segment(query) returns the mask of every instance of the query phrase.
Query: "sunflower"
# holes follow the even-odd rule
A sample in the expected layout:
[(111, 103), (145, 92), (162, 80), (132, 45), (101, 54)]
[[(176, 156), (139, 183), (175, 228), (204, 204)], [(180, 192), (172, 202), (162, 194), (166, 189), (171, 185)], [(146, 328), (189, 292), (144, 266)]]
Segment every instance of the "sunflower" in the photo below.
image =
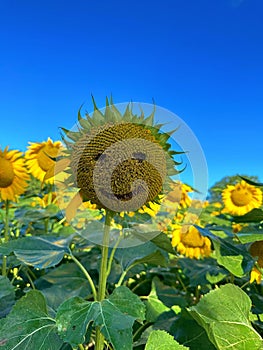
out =
[[(53, 142), (49, 137), (47, 140), (39, 143), (32, 143), (31, 141), (25, 154), (26, 163), (29, 169), (29, 172), (35, 177), (41, 181), (43, 181), (47, 171), (53, 166), (55, 162), (54, 162), (53, 158), (57, 157), (58, 153), (62, 146), (61, 142), (57, 141)], [(47, 181), (50, 183), (53, 183), (53, 179), (49, 178)]]
[(224, 203), (225, 207), (222, 212), (228, 213), (232, 215), (243, 215), (247, 213), (253, 209), (253, 208), (257, 208), (261, 206), (262, 202), (262, 193), (260, 189), (256, 187), (249, 184), (243, 180), (235, 185), (228, 185), (226, 189), (222, 193), (222, 199)]
[(169, 190), (169, 185), (171, 181), (171, 177), (179, 172), (174, 167), (180, 164), (172, 158), (178, 152), (170, 150), (171, 145), (167, 142), (171, 134), (161, 132), (162, 124), (154, 125), (153, 121), (154, 113), (145, 119), (143, 112), (139, 115), (133, 114), (131, 104), (127, 105), (124, 115), (119, 111), (113, 103), (109, 104), (107, 99), (105, 113), (99, 111), (93, 99), (94, 111), (92, 117), (87, 114), (84, 119), (79, 112), (78, 121), (78, 131), (72, 131), (62, 128), (65, 134), (63, 140), (67, 146), (66, 155), (59, 160), (52, 170), (47, 173), (46, 178), (64, 170), (70, 175), (64, 182), (64, 186), (78, 189), (76, 195), (69, 204), (68, 211), (72, 219), (76, 210), (82, 202), (88, 201), (92, 204), (96, 204), (99, 209), (108, 209), (113, 212), (117, 213), (137, 211), (145, 206), (152, 210), (157, 209), (151, 203), (158, 205), (164, 193)]
[[(196, 258), (198, 259), (202, 257), (208, 257), (211, 253), (211, 243), (209, 238), (202, 236), (196, 227), (190, 223), (188, 224), (174, 224), (172, 234), (172, 246), (176, 248), (179, 253), (187, 257), (192, 258)], [(199, 223), (196, 217), (194, 222), (199, 225)]]
[(17, 196), (23, 194), (27, 186), (27, 181), (29, 178), (27, 171), (25, 167), (24, 160), (22, 156), (22, 152), (15, 150), (8, 151), (8, 147), (6, 147), (3, 152), (0, 148), (0, 196), (2, 200), (10, 200), (15, 201), (17, 198)]
[(173, 210), (174, 206), (174, 203), (177, 203), (179, 209), (184, 209), (190, 207), (192, 201), (188, 194), (189, 192), (193, 192), (193, 189), (188, 185), (181, 182), (173, 182), (171, 186), (172, 190), (166, 197), (166, 201), (171, 203), (171, 207)]
[[(261, 241), (256, 241), (251, 244), (250, 249), (250, 253), (253, 257), (257, 258), (257, 264), (259, 268), (263, 268), (263, 240)], [(255, 266), (252, 269), (250, 277), (250, 283), (253, 283), (251, 282), (256, 281), (257, 284), (260, 284), (262, 276), (262, 275), (259, 269)]]

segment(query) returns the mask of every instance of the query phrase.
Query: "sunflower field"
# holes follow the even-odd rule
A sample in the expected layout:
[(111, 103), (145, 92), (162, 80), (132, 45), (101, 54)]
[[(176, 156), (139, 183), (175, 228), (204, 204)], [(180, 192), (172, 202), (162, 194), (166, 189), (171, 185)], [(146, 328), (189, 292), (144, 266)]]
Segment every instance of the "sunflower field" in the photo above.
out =
[[(0, 350), (68, 350), (72, 349), (159, 350), (209, 350), (218, 349), (263, 350), (263, 285), (262, 281), (263, 265), (263, 224), (262, 184), (248, 176), (236, 176), (222, 188), (213, 188), (215, 195), (203, 200), (194, 199), (195, 188), (174, 178), (180, 163), (175, 161), (178, 152), (173, 151), (169, 142), (170, 134), (162, 133), (160, 125), (154, 125), (152, 118), (138, 117), (127, 111), (122, 116), (114, 106), (103, 114), (94, 106), (93, 117), (79, 117), (80, 128), (76, 131), (63, 130), (64, 136), (62, 142), (49, 139), (38, 143), (29, 143), (26, 153), (6, 147), (0, 150), (0, 230), (1, 234), (0, 255)], [(130, 186), (136, 180), (136, 187)]]

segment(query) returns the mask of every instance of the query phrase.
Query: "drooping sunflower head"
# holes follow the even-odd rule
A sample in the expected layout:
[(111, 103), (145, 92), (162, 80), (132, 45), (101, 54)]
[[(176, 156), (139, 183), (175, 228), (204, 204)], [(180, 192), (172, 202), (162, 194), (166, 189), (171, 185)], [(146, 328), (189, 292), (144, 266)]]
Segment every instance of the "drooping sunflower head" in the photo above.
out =
[[(174, 225), (172, 235), (172, 246), (176, 248), (179, 253), (187, 257), (192, 258), (196, 258), (198, 259), (204, 257), (208, 257), (211, 253), (211, 242), (208, 237), (203, 237), (196, 227), (190, 223), (186, 224), (178, 224)], [(196, 224), (200, 224), (196, 217), (194, 220)]]
[(222, 211), (234, 215), (243, 215), (247, 213), (253, 209), (253, 208), (257, 208), (261, 206), (262, 202), (262, 192), (259, 188), (249, 184), (243, 180), (235, 185), (228, 185), (226, 189), (222, 193), (222, 199), (224, 203), (225, 207)]
[[(48, 170), (53, 167), (55, 163), (53, 158), (57, 157), (62, 145), (60, 141), (53, 142), (49, 137), (46, 141), (41, 142), (37, 143), (32, 143), (31, 141), (25, 154), (26, 163), (29, 169), (29, 172), (35, 177), (42, 182)], [(54, 179), (50, 178), (46, 181), (52, 183)]]
[(18, 195), (20, 195), (24, 193), (28, 184), (26, 183), (29, 178), (22, 154), (22, 152), (15, 150), (8, 151), (8, 147), (6, 147), (3, 152), (0, 148), (0, 199), (5, 200), (10, 200), (15, 201)]
[(79, 189), (79, 194), (83, 201), (87, 200), (101, 208), (109, 209), (114, 212), (135, 211), (152, 202), (158, 202), (159, 198), (168, 189), (171, 176), (179, 172), (174, 168), (179, 164), (172, 158), (177, 152), (169, 150), (171, 146), (168, 142), (170, 135), (161, 131), (162, 125), (155, 125), (152, 113), (148, 118), (144, 117), (143, 113), (139, 116), (133, 113), (129, 103), (123, 115), (113, 104), (107, 104), (104, 114), (98, 110), (94, 102), (94, 112), (92, 116), (87, 115), (83, 119), (79, 113), (79, 130), (74, 132), (64, 129), (65, 134), (64, 141), (67, 147), (68, 167), (69, 177), (66, 181), (67, 186), (72, 185)]

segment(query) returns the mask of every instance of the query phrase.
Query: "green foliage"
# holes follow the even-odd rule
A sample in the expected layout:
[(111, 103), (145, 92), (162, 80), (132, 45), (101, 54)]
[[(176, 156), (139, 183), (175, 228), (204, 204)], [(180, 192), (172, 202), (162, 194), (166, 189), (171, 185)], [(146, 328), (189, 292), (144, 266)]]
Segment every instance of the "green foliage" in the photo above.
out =
[(46, 302), (42, 294), (38, 291), (31, 291), (18, 301), (9, 314), (0, 325), (0, 342), (1, 350), (11, 350), (15, 349), (19, 350), (30, 349), (57, 350), (62, 346), (63, 342), (56, 332), (56, 325), (55, 320), (48, 315)]
[(190, 348), (181, 345), (177, 342), (175, 341), (173, 337), (164, 331), (160, 330), (155, 331), (151, 332), (148, 340), (146, 344), (145, 350), (157, 350), (155, 349), (162, 350), (186, 350)]
[(0, 246), (0, 254), (7, 255), (13, 252), (19, 260), (24, 263), (41, 269), (51, 267), (57, 265), (64, 257), (65, 253), (69, 253), (69, 244), (71, 240), (71, 237), (67, 238), (45, 237), (25, 237), (5, 243)]
[(219, 349), (236, 349), (234, 350), (244, 349), (259, 350), (263, 345), (261, 336), (253, 328), (249, 319), (249, 315), (251, 307), (251, 300), (239, 287), (229, 284), (227, 284), (216, 290), (212, 291), (203, 297), (197, 305), (191, 307), (189, 312), (206, 331), (209, 338), (214, 345)]
[[(48, 350), (93, 349), (99, 329), (104, 338), (104, 349), (118, 350), (185, 349), (195, 350), (238, 349), (259, 350), (262, 346), (263, 324), (263, 284), (249, 284), (250, 272), (259, 257), (252, 257), (249, 250), (253, 242), (262, 240), (262, 207), (252, 210), (243, 216), (235, 217), (225, 214), (214, 214), (217, 209), (212, 202), (201, 212), (199, 232), (210, 239), (213, 251), (209, 257), (192, 259), (180, 256), (171, 244), (171, 232), (158, 234), (150, 240), (144, 234), (135, 232), (136, 237), (143, 242), (140, 246), (125, 248), (111, 247), (107, 253), (107, 279), (105, 297), (99, 297), (98, 288), (101, 276), (100, 265), (103, 258), (101, 247), (93, 243), (103, 234), (98, 217), (100, 210), (88, 209), (85, 215), (89, 230), (78, 235), (65, 221), (60, 209), (55, 202), (42, 207), (37, 200), (52, 190), (51, 186), (41, 187), (39, 182), (33, 181), (29, 191), (16, 203), (11, 203), (7, 221), (4, 203), (0, 205), (1, 224), (0, 264), (2, 275), (0, 279), (0, 349), (7, 350), (39, 349)], [(116, 219), (115, 224), (124, 226), (138, 222), (144, 223), (154, 219), (148, 214), (137, 214), (133, 216), (125, 215)], [(218, 186), (234, 181), (240, 181), (240, 177), (228, 177)], [(262, 186), (254, 176), (247, 180), (251, 185)], [(232, 223), (241, 223), (240, 232), (233, 232)], [(158, 220), (166, 218), (164, 213), (158, 213)], [(187, 212), (187, 208), (182, 208), (181, 213)]]
[(0, 317), (3, 317), (7, 315), (5, 314), (8, 314), (11, 308), (15, 301), (15, 289), (7, 277), (1, 276), (0, 277)]
[(127, 287), (118, 287), (108, 299), (101, 302), (88, 302), (78, 297), (69, 299), (59, 307), (56, 319), (59, 335), (67, 342), (74, 346), (84, 341), (86, 335), (87, 329), (91, 324), (95, 327), (100, 327), (101, 331), (107, 340), (112, 343), (116, 350), (131, 349), (132, 345), (132, 328), (133, 324), (136, 319), (143, 321), (145, 317), (145, 309), (144, 305), (137, 296), (132, 293)]

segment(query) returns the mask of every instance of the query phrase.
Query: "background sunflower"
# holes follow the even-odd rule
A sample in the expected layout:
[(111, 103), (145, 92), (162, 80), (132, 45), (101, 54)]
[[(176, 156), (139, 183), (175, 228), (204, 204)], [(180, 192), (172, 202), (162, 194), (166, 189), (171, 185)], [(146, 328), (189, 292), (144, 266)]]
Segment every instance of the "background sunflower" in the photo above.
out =
[[(41, 181), (43, 181), (45, 176), (47, 172), (54, 164), (54, 159), (57, 155), (62, 146), (61, 142), (57, 141), (53, 142), (49, 137), (47, 140), (39, 143), (32, 143), (31, 141), (25, 154), (26, 163), (29, 169), (29, 172), (35, 177)], [(53, 183), (54, 179), (50, 178), (46, 182)]]
[(226, 189), (222, 193), (222, 199), (225, 206), (222, 212), (228, 213), (232, 215), (243, 215), (247, 213), (253, 209), (253, 208), (257, 208), (261, 206), (262, 202), (262, 192), (259, 188), (249, 184), (243, 180), (235, 185), (228, 185)]
[(15, 150), (8, 151), (8, 147), (6, 147), (3, 152), (0, 148), (0, 195), (2, 200), (9, 200), (16, 201), (18, 195), (20, 195), (25, 192), (27, 185), (27, 181), (29, 178), (25, 164), (24, 160), (22, 157), (22, 152)]

